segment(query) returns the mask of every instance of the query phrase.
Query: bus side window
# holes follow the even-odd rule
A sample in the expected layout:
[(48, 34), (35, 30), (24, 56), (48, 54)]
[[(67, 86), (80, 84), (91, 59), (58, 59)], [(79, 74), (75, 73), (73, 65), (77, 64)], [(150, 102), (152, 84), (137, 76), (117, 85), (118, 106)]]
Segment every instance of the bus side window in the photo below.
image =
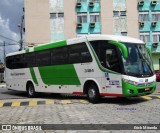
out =
[(35, 53), (28, 53), (25, 55), (25, 59), (27, 63), (27, 67), (29, 68), (30, 67), (36, 67), (36, 58)]
[(117, 59), (119, 59), (118, 56), (117, 52), (115, 48), (109, 48), (107, 49), (106, 50), (106, 67), (111, 70), (113, 71), (120, 72), (121, 72), (119, 60)]
[(56, 48), (52, 49), (51, 52), (51, 64), (53, 65), (57, 65), (68, 64), (68, 49), (65, 45), (64, 47)]
[(51, 64), (51, 59), (50, 50), (44, 50), (46, 51), (41, 51), (37, 52), (36, 64), (39, 66), (47, 66)]

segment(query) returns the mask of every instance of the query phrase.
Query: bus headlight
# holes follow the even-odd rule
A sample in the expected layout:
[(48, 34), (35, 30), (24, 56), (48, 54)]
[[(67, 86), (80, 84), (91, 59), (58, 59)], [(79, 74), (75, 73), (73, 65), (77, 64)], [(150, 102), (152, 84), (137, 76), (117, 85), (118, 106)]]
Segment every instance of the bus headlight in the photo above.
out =
[(138, 85), (138, 82), (133, 81), (125, 79), (123, 79), (124, 82), (134, 85)]

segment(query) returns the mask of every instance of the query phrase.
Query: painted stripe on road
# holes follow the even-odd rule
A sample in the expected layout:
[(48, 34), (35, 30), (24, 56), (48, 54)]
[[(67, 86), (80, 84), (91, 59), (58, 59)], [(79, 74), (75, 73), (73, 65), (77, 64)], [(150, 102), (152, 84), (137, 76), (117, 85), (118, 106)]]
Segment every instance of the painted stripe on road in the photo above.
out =
[(160, 98), (160, 95), (158, 95), (157, 98)]
[(3, 107), (3, 104), (5, 103), (1, 102), (0, 103), (0, 107)]
[(12, 105), (10, 105), (14, 107), (15, 106), (20, 106), (20, 102), (12, 102)]
[(30, 101), (29, 104), (29, 106), (36, 106), (37, 105), (37, 101)]
[(152, 98), (148, 96), (142, 96), (140, 97), (147, 100), (151, 100)]
[[(30, 106), (45, 105), (60, 104), (65, 104), (63, 105), (67, 104), (71, 104), (78, 103), (87, 104), (89, 103), (88, 100), (85, 100), (82, 99), (78, 100), (74, 100), (76, 101), (72, 100), (41, 100), (37, 101), (39, 100), (29, 101), (22, 101), (6, 102), (0, 102), (0, 107), (13, 107), (26, 106)], [(160, 99), (160, 95), (151, 95), (149, 96), (141, 96), (140, 98), (147, 100), (149, 100)]]
[(61, 103), (64, 104), (68, 104), (72, 103), (71, 100), (61, 100)]

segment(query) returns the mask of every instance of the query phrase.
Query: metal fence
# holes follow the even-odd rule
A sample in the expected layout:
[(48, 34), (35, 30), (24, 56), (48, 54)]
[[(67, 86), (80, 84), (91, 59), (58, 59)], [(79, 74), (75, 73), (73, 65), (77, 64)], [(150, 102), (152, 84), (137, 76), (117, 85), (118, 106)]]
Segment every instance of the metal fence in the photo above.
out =
[(4, 73), (0, 73), (0, 83), (3, 82), (4, 82)]

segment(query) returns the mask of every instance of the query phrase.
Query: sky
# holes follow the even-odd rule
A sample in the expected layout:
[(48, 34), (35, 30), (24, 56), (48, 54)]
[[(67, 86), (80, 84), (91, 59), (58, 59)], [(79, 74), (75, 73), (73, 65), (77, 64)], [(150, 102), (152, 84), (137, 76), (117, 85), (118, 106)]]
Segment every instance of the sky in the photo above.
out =
[[(20, 39), (20, 30), (17, 25), (21, 23), (21, 17), (23, 14), (24, 0), (0, 0), (0, 61), (3, 61), (4, 50), (3, 46), (1, 46), (5, 40), (6, 45), (9, 45), (11, 46), (7, 46), (6, 47), (6, 53), (10, 53), (13, 52), (18, 51), (19, 47), (18, 43)], [(6, 37), (10, 39), (3, 38)], [(10, 44), (13, 44), (11, 45)]]

